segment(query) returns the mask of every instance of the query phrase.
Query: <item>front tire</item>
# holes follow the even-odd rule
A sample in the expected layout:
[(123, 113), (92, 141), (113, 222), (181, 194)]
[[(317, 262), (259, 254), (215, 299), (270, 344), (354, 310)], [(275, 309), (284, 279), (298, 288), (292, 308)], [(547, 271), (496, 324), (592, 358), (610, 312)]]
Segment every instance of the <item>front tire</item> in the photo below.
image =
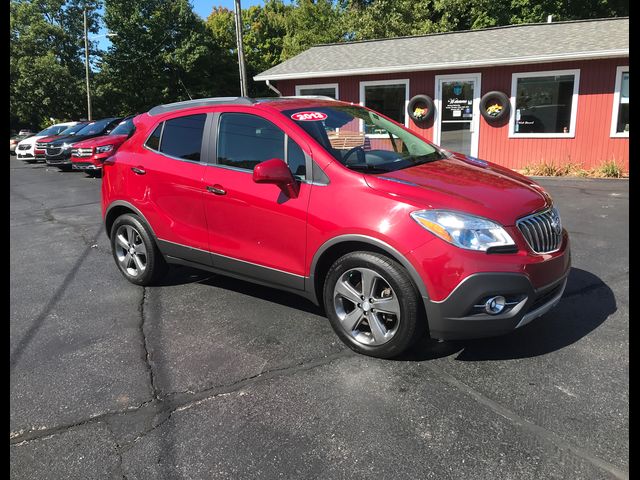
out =
[(426, 322), (419, 304), (420, 297), (407, 271), (393, 259), (377, 253), (360, 251), (348, 253), (336, 260), (329, 270), (325, 280), (323, 295), (325, 309), (334, 330), (340, 339), (356, 352), (379, 358), (390, 358), (402, 354), (421, 336), (425, 333)]
[(126, 279), (137, 285), (146, 286), (154, 284), (163, 276), (167, 269), (167, 265), (153, 238), (150, 230), (136, 214), (123, 214), (114, 221), (110, 236), (111, 240), (112, 254), (117, 266)]

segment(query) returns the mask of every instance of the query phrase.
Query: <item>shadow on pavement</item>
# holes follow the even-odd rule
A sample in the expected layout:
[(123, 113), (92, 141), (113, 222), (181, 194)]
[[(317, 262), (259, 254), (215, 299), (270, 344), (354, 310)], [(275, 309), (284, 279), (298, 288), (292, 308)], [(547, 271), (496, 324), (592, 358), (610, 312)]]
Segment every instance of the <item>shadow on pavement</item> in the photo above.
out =
[[(545, 315), (535, 320), (530, 324), (507, 335), (477, 340), (439, 342), (426, 338), (420, 341), (408, 352), (396, 359), (402, 361), (425, 361), (457, 354), (456, 360), (467, 361), (502, 360), (533, 357), (558, 350), (578, 341), (602, 324), (617, 308), (613, 291), (597, 276), (584, 270), (572, 268), (564, 295), (559, 305)], [(167, 276), (159, 286), (170, 286), (196, 282), (218, 288), (222, 288), (320, 316), (324, 316), (323, 310), (300, 296), (286, 292), (228, 277), (181, 266), (172, 266)]]
[(229, 277), (184, 266), (172, 265), (164, 279), (154, 286), (172, 286), (190, 283), (198, 283), (232, 291), (282, 305), (316, 315), (324, 316), (323, 310), (315, 305), (310, 301), (298, 295), (268, 287)]

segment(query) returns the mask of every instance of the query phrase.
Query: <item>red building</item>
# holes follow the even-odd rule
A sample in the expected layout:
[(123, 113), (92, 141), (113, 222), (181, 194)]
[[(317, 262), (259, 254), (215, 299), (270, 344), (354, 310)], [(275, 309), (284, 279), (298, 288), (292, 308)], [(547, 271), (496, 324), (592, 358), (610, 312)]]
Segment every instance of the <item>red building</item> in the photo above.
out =
[[(443, 147), (492, 161), (513, 169), (543, 163), (559, 165), (573, 163), (588, 169), (613, 160), (628, 171), (629, 101), (629, 17), (593, 20), (531, 24), (390, 39), (321, 45), (316, 46), (256, 76), (255, 81), (265, 81), (285, 96), (302, 95), (323, 95), (370, 107), (402, 123)], [(415, 120), (415, 113), (426, 113), (426, 118)], [(364, 132), (375, 142), (376, 132)]]

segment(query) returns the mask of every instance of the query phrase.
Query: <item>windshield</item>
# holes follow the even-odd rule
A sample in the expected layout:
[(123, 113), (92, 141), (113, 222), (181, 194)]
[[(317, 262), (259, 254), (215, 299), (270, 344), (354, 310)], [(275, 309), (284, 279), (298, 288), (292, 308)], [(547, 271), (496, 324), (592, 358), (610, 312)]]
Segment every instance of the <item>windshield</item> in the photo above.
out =
[(65, 130), (67, 127), (59, 125), (55, 125), (47, 128), (37, 133), (38, 136), (43, 136), (56, 135), (61, 132)]
[(115, 119), (109, 118), (89, 123), (85, 125), (81, 130), (77, 132), (77, 135), (93, 135), (97, 134), (102, 133), (105, 129), (110, 123), (114, 122)]
[(119, 123), (115, 129), (109, 135), (129, 135), (134, 131), (133, 117), (126, 119)]
[(68, 135), (73, 135), (86, 126), (86, 123), (81, 123), (69, 127), (64, 130), (57, 135), (61, 136)]
[(445, 158), (446, 154), (433, 145), (420, 138), (374, 112), (358, 106), (337, 105), (286, 110), (282, 112), (293, 120), (307, 132), (337, 160), (348, 168), (369, 173), (386, 173)]

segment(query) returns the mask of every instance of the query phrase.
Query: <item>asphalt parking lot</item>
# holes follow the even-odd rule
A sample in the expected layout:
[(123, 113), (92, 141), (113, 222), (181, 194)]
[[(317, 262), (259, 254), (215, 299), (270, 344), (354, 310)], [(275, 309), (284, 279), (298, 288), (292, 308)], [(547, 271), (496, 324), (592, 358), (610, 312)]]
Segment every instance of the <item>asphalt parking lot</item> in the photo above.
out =
[(320, 311), (306, 300), (267, 288), (182, 267), (173, 268), (164, 285), (147, 289), (129, 284), (115, 267), (100, 216), (100, 180), (10, 159), (10, 304), (11, 308), (10, 407), (11, 478), (22, 479), (186, 478), (449, 479), (628, 478), (628, 329), (629, 325), (628, 182), (621, 180), (543, 179), (538, 181), (552, 194), (571, 236), (573, 267), (563, 300), (556, 309), (521, 330), (507, 336), (479, 341), (420, 344), (402, 360), (380, 360), (357, 355), (341, 344)]

